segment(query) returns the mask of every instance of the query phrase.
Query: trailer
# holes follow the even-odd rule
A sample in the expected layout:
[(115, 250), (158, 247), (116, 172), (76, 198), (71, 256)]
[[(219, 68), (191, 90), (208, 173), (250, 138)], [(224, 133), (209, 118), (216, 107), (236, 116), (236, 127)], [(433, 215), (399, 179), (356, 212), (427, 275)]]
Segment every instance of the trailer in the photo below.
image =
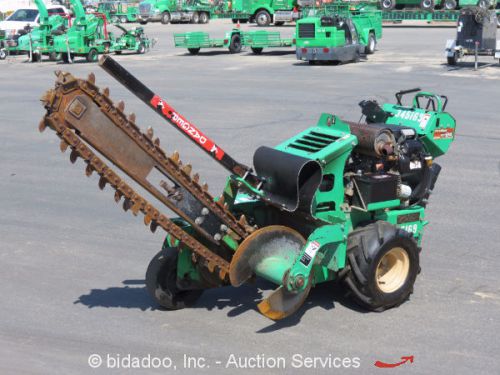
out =
[(243, 44), (249, 47), (254, 54), (261, 54), (264, 48), (270, 48), (291, 47), (295, 45), (295, 38), (281, 38), (280, 32), (272, 31), (258, 30), (260, 31), (243, 32)]
[(433, 11), (437, 8), (445, 10), (453, 10), (462, 9), (466, 7), (477, 6), (486, 9), (494, 9), (497, 5), (497, 0), (381, 0), (380, 6), (383, 11), (392, 12), (395, 10), (413, 10), (417, 9), (423, 11)]
[(255, 31), (244, 32), (237, 28), (225, 33), (224, 38), (211, 38), (207, 32), (196, 32), (178, 33), (174, 34), (174, 43), (176, 48), (187, 48), (189, 52), (194, 55), (198, 54), (202, 48), (227, 48), (230, 53), (240, 53), (243, 47), (249, 47), (254, 54), (261, 54), (264, 48), (292, 47), (296, 41), (292, 38), (282, 38), (279, 32), (261, 30)]
[(497, 40), (497, 21), (494, 12), (477, 7), (464, 8), (460, 12), (460, 16), (457, 25), (457, 32), (456, 39), (448, 40), (445, 49), (445, 55), (448, 65), (456, 65), (464, 56), (471, 55), (475, 57), (475, 69), (477, 69), (478, 63), (478, 56), (491, 56), (500, 61), (500, 40)]
[[(404, 21), (421, 21), (426, 23), (443, 22), (456, 23), (460, 14), (460, 10), (446, 10), (424, 11), (416, 9), (404, 9), (402, 10), (382, 11), (382, 19), (384, 23), (401, 23)], [(497, 25), (500, 26), (500, 9), (496, 9), (495, 11), (497, 19)]]
[(149, 22), (154, 22), (159, 21), (163, 24), (184, 22), (205, 24), (208, 23), (211, 17), (212, 13), (219, 5), (214, 5), (204, 0), (144, 0), (139, 3), (139, 10), (138, 19), (141, 24), (145, 24)]

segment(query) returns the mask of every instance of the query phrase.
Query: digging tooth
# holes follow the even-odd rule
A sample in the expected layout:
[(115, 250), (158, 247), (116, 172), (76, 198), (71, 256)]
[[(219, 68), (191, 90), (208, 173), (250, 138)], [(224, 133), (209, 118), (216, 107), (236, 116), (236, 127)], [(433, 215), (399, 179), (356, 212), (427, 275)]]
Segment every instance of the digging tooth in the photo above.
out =
[(223, 194), (221, 194), (221, 195), (217, 201), (217, 204), (222, 207), (224, 207), (225, 198)]
[(142, 202), (140, 200), (136, 200), (138, 201), (135, 201), (131, 209), (132, 212), (134, 216), (137, 216), (139, 212), (142, 205)]
[(124, 112), (125, 107), (125, 103), (123, 101), (119, 101), (117, 105), (117, 108), (122, 112)]
[(203, 191), (208, 192), (208, 188), (209, 188), (207, 183), (204, 183), (202, 187)]
[(69, 146), (69, 145), (65, 140), (61, 140), (60, 147), (61, 152), (65, 152)]
[(92, 84), (94, 85), (95, 83), (95, 75), (94, 73), (90, 73), (88, 76), (87, 80)]
[(57, 70), (55, 72), (54, 70), (54, 74), (57, 75), (55, 76), (59, 78), (62, 73), (62, 71), (61, 70)]
[(144, 224), (147, 226), (149, 226), (152, 221), (152, 217), (148, 214), (147, 213), (144, 217)]
[(160, 147), (160, 139), (158, 138), (156, 138), (153, 143), (154, 143), (155, 146)]
[(248, 224), (247, 220), (244, 214), (242, 214), (238, 222), (239, 224), (243, 226), (247, 226)]
[(158, 223), (156, 221), (152, 221), (150, 225), (150, 229), (152, 233), (156, 233), (155, 232), (158, 226)]
[(129, 210), (131, 205), (131, 200), (128, 198), (126, 198), (123, 203), (123, 209), (125, 212)]
[(128, 117), (128, 121), (133, 122), (131, 123), (135, 123), (136, 119), (136, 117), (135, 113), (130, 113)]
[(117, 204), (120, 200), (122, 196), (122, 193), (121, 192), (117, 190), (116, 192), (115, 190), (114, 199)]
[(221, 269), (219, 271), (219, 277), (222, 281), (223, 280), (226, 278), (227, 272), (225, 270)]
[(77, 151), (74, 149), (73, 148), (70, 154), (70, 159), (71, 163), (75, 163), (78, 157), (79, 156)]
[(40, 133), (42, 133), (46, 128), (45, 118), (40, 121), (39, 126), (38, 128)]
[(173, 151), (175, 152), (170, 156), (171, 161), (172, 161), (177, 164), (179, 163), (179, 161), (180, 157), (178, 152), (177, 151)]
[(87, 164), (85, 171), (86, 176), (89, 177), (91, 176), (94, 170), (92, 166), (90, 165), (92, 164)]
[(189, 176), (192, 170), (192, 166), (190, 164), (186, 164), (182, 169), (182, 170), (185, 174)]
[(51, 104), (53, 98), (55, 94), (54, 89), (53, 91), (52, 89), (45, 92), (40, 99), (40, 100), (44, 105), (45, 106), (49, 106), (47, 105)]
[(107, 96), (105, 97), (109, 97), (110, 91), (108, 87), (105, 87), (103, 90), (102, 95)]
[(107, 177), (101, 176), (98, 183), (99, 188), (102, 190), (105, 188), (106, 184), (109, 181), (105, 178)]
[(192, 180), (196, 183), (200, 182), (199, 181), (199, 174), (197, 173), (195, 173), (192, 178)]
[(151, 126), (147, 128), (146, 133), (147, 139), (148, 137), (151, 141), (154, 135), (154, 131), (152, 127)]
[(207, 266), (208, 269), (211, 273), (214, 272), (214, 271), (216, 264), (212, 261), (209, 260)]

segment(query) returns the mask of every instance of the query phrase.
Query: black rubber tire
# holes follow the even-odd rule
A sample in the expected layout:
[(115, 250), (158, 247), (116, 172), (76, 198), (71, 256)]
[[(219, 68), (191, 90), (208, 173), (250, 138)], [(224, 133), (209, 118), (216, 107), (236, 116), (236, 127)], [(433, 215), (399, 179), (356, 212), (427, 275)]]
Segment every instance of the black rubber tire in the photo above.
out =
[(386, 10), (385, 11), (394, 9), (396, 6), (396, 1), (394, 0), (381, 0), (380, 5), (382, 10)]
[(199, 23), (201, 24), (205, 24), (209, 23), (209, 19), (210, 19), (208, 14), (205, 12), (201, 12), (200, 14)]
[(113, 52), (117, 55), (121, 55), (122, 53), (122, 51), (121, 50), (117, 50)]
[(32, 54), (32, 61), (33, 63), (37, 62), (41, 62), (42, 58), (42, 55), (40, 53), (34, 52)]
[(86, 56), (87, 63), (88, 62), (93, 62), (97, 61), (98, 57), (98, 51), (96, 49), (92, 48), (93, 49), (90, 49)]
[(188, 48), (188, 50), (191, 55), (195, 55), (199, 54), (200, 50), (200, 48)]
[(354, 57), (352, 61), (352, 62), (357, 63), (359, 62), (361, 58), (360, 52), (358, 49), (355, 53)]
[(232, 23), (235, 24), (236, 24), (240, 21), (237, 19), (232, 19)]
[[(379, 312), (399, 305), (408, 299), (411, 293), (417, 276), (420, 271), (419, 260), (419, 247), (411, 234), (386, 222), (379, 221), (354, 230), (348, 237), (347, 258), (348, 270), (345, 275), (344, 281), (350, 289), (354, 300), (361, 306), (370, 310)], [(380, 261), (385, 254), (395, 247), (403, 248), (409, 258), (409, 268), (407, 276), (403, 284), (396, 290), (390, 293), (385, 293), (379, 288), (375, 279), (375, 273)]]
[(261, 47), (251, 47), (251, 49), (253, 53), (258, 55), (262, 54), (263, 48)]
[(119, 21), (120, 19), (120, 23), (128, 23), (128, 18), (125, 16), (120, 16)]
[(146, 52), (146, 48), (144, 44), (144, 43), (141, 42), (138, 47), (136, 52), (138, 53), (136, 54), (144, 54)]
[(198, 24), (200, 20), (199, 14), (198, 12), (194, 12), (192, 17), (190, 21), (191, 24)]
[(166, 24), (170, 23), (170, 13), (166, 12), (163, 12), (161, 18), (161, 22), (162, 24)]
[(240, 53), (242, 48), (242, 44), (240, 35), (238, 34), (233, 34), (230, 42), (229, 49), (230, 53)]
[(456, 0), (445, 0), (443, 6), (444, 9), (447, 10), (454, 10), (456, 9), (458, 4)]
[(258, 26), (262, 27), (269, 26), (271, 22), (272, 21), (271, 16), (266, 10), (260, 10), (255, 16), (255, 20)]
[(49, 60), (52, 61), (58, 61), (60, 58), (60, 54), (56, 52), (53, 52), (49, 53)]
[(62, 53), (62, 59), (64, 63), (69, 63), (70, 61), (70, 57), (72, 61), (73, 59), (73, 55), (68, 55), (68, 53)]
[(478, 2), (478, 6), (483, 9), (489, 9), (491, 6), (491, 2), (488, 0), (479, 0)]
[(273, 25), (278, 26), (282, 26), (286, 23), (283, 21), (278, 21), (273, 23), (275, 24)]
[(309, 60), (308, 63), (310, 65), (317, 65), (317, 61), (315, 60)]
[(147, 21), (140, 21), (138, 22), (142, 25), (145, 25), (149, 22)]
[(458, 61), (458, 54), (456, 51), (453, 56), (449, 57), (448, 55), (447, 60), (447, 64), (451, 66), (456, 66)]
[(372, 54), (375, 52), (376, 46), (376, 37), (374, 33), (370, 31), (368, 39), (368, 43), (366, 47), (365, 48), (365, 54)]
[(500, 14), (498, 14), (497, 17), (497, 26), (500, 27)]
[(0, 48), (0, 60), (2, 60), (6, 59), (7, 55), (7, 54), (6, 50), (2, 48), (1, 50)]
[(435, 0), (421, 0), (420, 4), (420, 8), (421, 10), (430, 11), (434, 10), (435, 4)]
[(119, 19), (117, 16), (111, 16), (110, 18), (110, 22), (113, 23), (119, 23), (120, 20)]
[(176, 283), (177, 277), (177, 272), (178, 248), (164, 248), (153, 257), (148, 266), (146, 273), (145, 282), (147, 291), (158, 304), (163, 307), (170, 310), (176, 310), (191, 306), (196, 302), (203, 292), (203, 289), (191, 290), (179, 290)]

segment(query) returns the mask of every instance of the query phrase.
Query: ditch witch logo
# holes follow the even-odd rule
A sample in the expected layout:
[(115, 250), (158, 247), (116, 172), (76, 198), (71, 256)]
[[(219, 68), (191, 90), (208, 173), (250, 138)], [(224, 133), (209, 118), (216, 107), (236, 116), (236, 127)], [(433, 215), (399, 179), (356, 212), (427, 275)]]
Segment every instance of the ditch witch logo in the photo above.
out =
[(217, 146), (214, 142), (207, 137), (198, 129), (177, 112), (158, 96), (155, 95), (151, 100), (151, 104), (164, 116), (175, 124), (193, 140), (208, 152), (215, 156), (216, 160), (221, 160), (224, 155), (224, 151)]

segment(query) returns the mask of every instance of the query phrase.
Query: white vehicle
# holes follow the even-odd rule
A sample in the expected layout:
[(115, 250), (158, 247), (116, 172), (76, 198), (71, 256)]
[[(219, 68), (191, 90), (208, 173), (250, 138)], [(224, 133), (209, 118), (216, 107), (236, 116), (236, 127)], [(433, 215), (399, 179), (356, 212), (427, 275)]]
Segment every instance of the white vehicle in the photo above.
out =
[[(5, 36), (6, 40), (14, 39), (14, 36), (19, 33), (19, 31), (24, 29), (26, 26), (35, 27), (39, 26), (39, 10), (35, 7), (27, 7), (23, 8), (19, 8), (13, 13), (4, 21), (0, 22), (0, 30), (4, 30), (6, 35)], [(68, 10), (64, 6), (59, 5), (55, 6), (47, 6), (48, 11), (49, 15), (58, 14), (69, 14)]]

